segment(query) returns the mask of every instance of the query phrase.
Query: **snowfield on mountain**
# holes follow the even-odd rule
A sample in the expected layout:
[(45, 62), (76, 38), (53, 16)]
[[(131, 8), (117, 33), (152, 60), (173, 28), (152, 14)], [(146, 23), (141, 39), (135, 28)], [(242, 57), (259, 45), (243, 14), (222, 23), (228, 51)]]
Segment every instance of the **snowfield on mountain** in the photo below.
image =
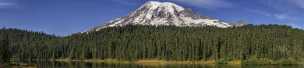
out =
[(172, 26), (183, 27), (188, 26), (193, 27), (212, 26), (213, 26), (221, 28), (227, 28), (232, 26), (232, 25), (225, 22), (223, 22), (217, 19), (212, 19), (206, 16), (203, 16), (195, 14), (190, 10), (192, 9), (186, 9), (174, 3), (170, 2), (148, 1), (150, 2), (148, 2), (141, 6), (135, 11), (130, 14), (130, 15), (118, 18), (108, 22), (107, 23), (106, 25), (96, 27), (91, 31), (98, 31), (101, 29), (109, 27), (120, 27), (128, 25), (142, 25), (161, 26)]

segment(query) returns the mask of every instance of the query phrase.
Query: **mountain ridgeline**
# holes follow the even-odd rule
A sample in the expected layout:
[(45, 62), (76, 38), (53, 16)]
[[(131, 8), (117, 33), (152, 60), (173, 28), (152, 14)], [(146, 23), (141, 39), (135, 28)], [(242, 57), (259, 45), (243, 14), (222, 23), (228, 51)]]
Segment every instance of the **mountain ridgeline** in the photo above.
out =
[(39, 32), (35, 32), (16, 29), (8, 29), (4, 28), (0, 29), (0, 62), (6, 62), (12, 59), (16, 61), (33, 60), (54, 60), (58, 59), (73, 60), (84, 60), (89, 59), (104, 60), (111, 59), (127, 61), (132, 61), (150, 59), (173, 61), (213, 61), (216, 63), (229, 63), (235, 61), (239, 61), (245, 64), (304, 64), (304, 30), (293, 28), (289, 26), (281, 25), (245, 25), (237, 26), (229, 24), (220, 20), (194, 14), (191, 10), (187, 10), (182, 7), (170, 2), (165, 2), (149, 1), (134, 12), (127, 16), (110, 21), (109, 24), (91, 29), (90, 31), (82, 33), (77, 33), (64, 37), (60, 37)]
[(149, 1), (141, 6), (129, 15), (127, 16), (122, 17), (109, 21), (108, 24), (92, 29), (91, 31), (98, 31), (101, 29), (109, 27), (119, 27), (129, 25), (139, 25), (158, 26), (169, 26), (188, 27), (186, 26), (194, 27), (213, 26), (221, 28), (225, 28), (233, 26), (234, 25), (231, 25), (218, 19), (214, 19), (206, 16), (202, 16), (194, 13), (191, 9), (186, 9), (174, 3), (168, 2)]

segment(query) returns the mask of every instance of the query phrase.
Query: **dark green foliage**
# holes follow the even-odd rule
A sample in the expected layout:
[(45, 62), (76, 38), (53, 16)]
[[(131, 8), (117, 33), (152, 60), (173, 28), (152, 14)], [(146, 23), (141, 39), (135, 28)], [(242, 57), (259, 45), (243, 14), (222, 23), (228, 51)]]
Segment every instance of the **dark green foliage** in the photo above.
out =
[(9, 42), (7, 36), (1, 37), (2, 39), (0, 41), (0, 63), (7, 62), (10, 57), (9, 47), (7, 46), (9, 46)]
[[(276, 25), (261, 25), (257, 26), (253, 25), (249, 25), (242, 27), (227, 28), (205, 27), (185, 27), (163, 26), (153, 27), (155, 26), (132, 26), (120, 27), (106, 28), (96, 32), (80, 33), (65, 37), (62, 38), (38, 33), (18, 31), (21, 33), (19, 34), (8, 34), (10, 41), (15, 43), (10, 45), (14, 56), (21, 59), (96, 59), (109, 59), (107, 58), (116, 59), (127, 60), (150, 59), (173, 60), (216, 60), (220, 61), (258, 59), (274, 60), (289, 59), (295, 60), (304, 59), (304, 37), (304, 31), (299, 29), (295, 29), (288, 26)], [(1, 30), (0, 35), (15, 32), (12, 30)], [(281, 61), (285, 63), (290, 61)], [(7, 31), (9, 32), (2, 32)]]
[[(2, 60), (9, 60), (9, 57), (18, 57), (18, 59), (28, 59), (32, 57), (37, 57), (38, 55), (37, 53), (42, 50), (46, 50), (49, 48), (43, 48), (49, 45), (49, 42), (53, 42), (48, 40), (57, 38), (57, 37), (50, 35), (45, 34), (40, 32), (34, 32), (21, 30), (15, 29), (9, 29), (3, 28), (1, 29), (0, 30), (0, 41), (1, 51), (2, 51), (0, 55), (5, 56), (3, 57), (4, 59)], [(39, 56), (41, 55), (43, 54), (39, 54)]]

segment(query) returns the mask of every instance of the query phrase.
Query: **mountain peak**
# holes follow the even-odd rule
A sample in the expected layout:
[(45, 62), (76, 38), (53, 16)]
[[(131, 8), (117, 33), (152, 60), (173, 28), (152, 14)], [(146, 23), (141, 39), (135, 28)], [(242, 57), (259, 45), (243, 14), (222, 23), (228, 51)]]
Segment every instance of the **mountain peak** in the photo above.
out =
[(159, 26), (166, 26), (171, 25), (179, 27), (191, 26), (192, 27), (212, 26), (223, 28), (231, 27), (231, 25), (227, 23), (221, 21), (217, 19), (211, 19), (208, 17), (195, 14), (190, 10), (192, 9), (186, 9), (174, 3), (170, 2), (149, 1), (148, 1), (133, 12), (130, 15), (118, 18), (108, 22), (105, 26), (97, 27), (92, 30), (94, 31), (98, 31), (101, 29), (109, 27), (120, 27), (128, 25), (140, 25)]
[(139, 9), (147, 7), (150, 7), (151, 9), (162, 8), (174, 8), (176, 10), (180, 11), (184, 10), (184, 8), (174, 3), (170, 2), (165, 2), (153, 1), (149, 1), (147, 2), (139, 8)]

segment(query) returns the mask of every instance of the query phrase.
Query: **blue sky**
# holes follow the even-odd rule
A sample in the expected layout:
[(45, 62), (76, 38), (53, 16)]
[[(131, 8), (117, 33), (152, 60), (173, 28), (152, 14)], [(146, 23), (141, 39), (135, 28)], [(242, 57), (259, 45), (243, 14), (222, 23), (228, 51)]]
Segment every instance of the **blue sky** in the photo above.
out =
[[(0, 27), (15, 28), (37, 31), (45, 32), (51, 34), (60, 35), (62, 36), (85, 31), (95, 26), (101, 25), (108, 21), (117, 17), (124, 16), (131, 12), (148, 0), (0, 0)], [(304, 28), (304, 19), (302, 19), (304, 16), (304, 0), (158, 0), (161, 1), (167, 1), (174, 2), (186, 8), (190, 8), (197, 13), (203, 15), (208, 16), (213, 18), (217, 18), (229, 22), (233, 22), (242, 20), (248, 22), (252, 24), (284, 24), (299, 28)]]

